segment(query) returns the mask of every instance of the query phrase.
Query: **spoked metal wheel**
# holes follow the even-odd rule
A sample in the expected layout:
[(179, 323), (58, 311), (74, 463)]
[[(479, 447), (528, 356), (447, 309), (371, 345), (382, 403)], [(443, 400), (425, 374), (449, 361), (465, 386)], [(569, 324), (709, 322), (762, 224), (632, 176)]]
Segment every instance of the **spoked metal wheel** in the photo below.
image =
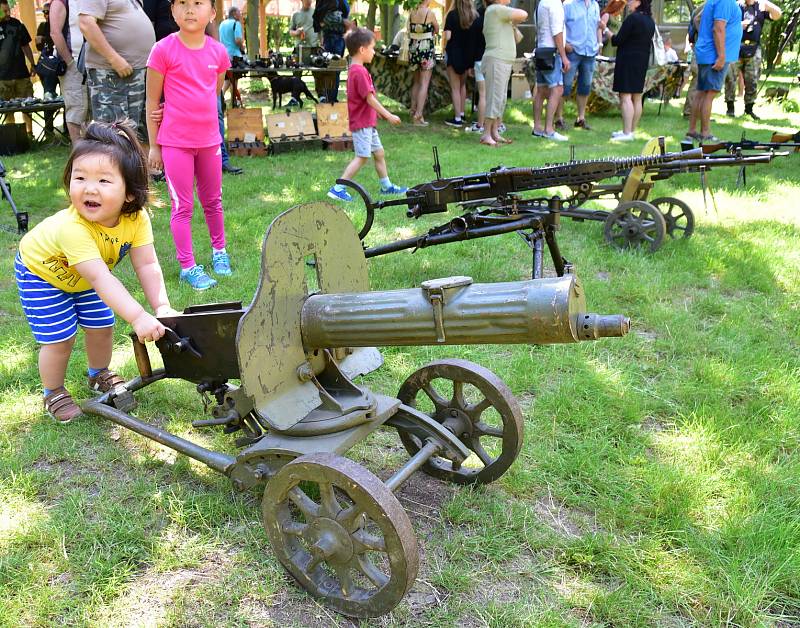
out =
[(693, 213), (688, 204), (680, 199), (673, 197), (661, 197), (648, 201), (661, 212), (665, 222), (667, 234), (673, 239), (682, 238), (688, 238), (692, 235), (694, 227), (694, 218)]
[(355, 462), (331, 453), (320, 453), (301, 456), (283, 467), (267, 484), (262, 503), (263, 522), (274, 552), (286, 569), (307, 591), (340, 613), (358, 618), (384, 615), (396, 606), (413, 584), (417, 574), (419, 558), (417, 542), (407, 514), (393, 493), (377, 477)]
[[(474, 454), (461, 463), (437, 456), (432, 457), (421, 469), (435, 477), (461, 484), (492, 482), (501, 476), (511, 465), (520, 451), (523, 440), (523, 417), (515, 396), (502, 380), (486, 368), (465, 360), (452, 359), (433, 362), (413, 373), (401, 386), (398, 396), (402, 403), (425, 413), (443, 425), (458, 437)], [(423, 446), (418, 437), (400, 430), (399, 435), (408, 452), (413, 455)]]
[(654, 253), (663, 242), (666, 231), (666, 224), (661, 212), (648, 202), (642, 201), (626, 201), (619, 204), (615, 210), (610, 213), (604, 224), (604, 237), (608, 243), (619, 249), (636, 248), (643, 247)]

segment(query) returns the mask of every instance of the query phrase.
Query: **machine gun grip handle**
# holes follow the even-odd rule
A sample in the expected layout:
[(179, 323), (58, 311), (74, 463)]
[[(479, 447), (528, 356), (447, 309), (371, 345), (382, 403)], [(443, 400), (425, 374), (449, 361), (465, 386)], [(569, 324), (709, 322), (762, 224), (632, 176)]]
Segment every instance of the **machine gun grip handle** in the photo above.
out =
[(181, 337), (172, 329), (168, 327), (165, 327), (165, 337), (169, 344), (171, 350), (177, 353), (189, 352), (194, 358), (202, 358), (202, 354), (194, 347), (189, 337)]
[(374, 211), (377, 204), (373, 201), (364, 187), (354, 181), (347, 179), (337, 179), (336, 183), (350, 188), (359, 194), (364, 203), (366, 212), (366, 219), (364, 224), (358, 234), (359, 239), (363, 240), (370, 230), (374, 221)]

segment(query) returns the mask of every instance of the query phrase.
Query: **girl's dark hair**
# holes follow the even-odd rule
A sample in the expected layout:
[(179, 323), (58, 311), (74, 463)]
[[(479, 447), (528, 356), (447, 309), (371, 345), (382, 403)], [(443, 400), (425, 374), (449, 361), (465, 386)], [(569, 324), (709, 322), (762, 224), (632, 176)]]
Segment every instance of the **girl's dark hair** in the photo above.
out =
[(124, 202), (121, 213), (131, 215), (141, 211), (149, 201), (149, 174), (146, 155), (136, 135), (136, 127), (129, 119), (112, 123), (100, 122), (91, 122), (84, 131), (81, 138), (75, 145), (63, 171), (63, 183), (67, 192), (69, 192), (71, 178), (74, 161), (80, 157), (91, 154), (104, 154), (117, 165), (124, 179), (126, 196), (131, 196), (134, 200)]
[(645, 15), (652, 16), (652, 10), (651, 6), (652, 4), (652, 0), (640, 0), (640, 4), (636, 11)]

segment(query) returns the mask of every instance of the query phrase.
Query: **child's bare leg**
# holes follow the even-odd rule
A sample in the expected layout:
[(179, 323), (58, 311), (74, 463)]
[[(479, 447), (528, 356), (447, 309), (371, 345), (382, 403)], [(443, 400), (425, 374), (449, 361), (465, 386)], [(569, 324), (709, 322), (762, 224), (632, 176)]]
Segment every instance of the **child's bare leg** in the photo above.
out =
[(378, 175), (379, 179), (383, 179), (388, 177), (388, 172), (386, 163), (385, 158), (385, 153), (383, 149), (372, 152), (375, 168)]
[(49, 344), (41, 345), (39, 353), (38, 363), (40, 376), (43, 387), (48, 390), (54, 390), (64, 385), (67, 366), (75, 340), (75, 335), (71, 338), (61, 342)]
[(366, 163), (368, 158), (362, 157), (355, 157), (348, 165), (345, 169), (341, 177), (343, 179), (353, 180), (355, 176), (361, 168)]
[(104, 369), (109, 367), (113, 349), (113, 327), (106, 327), (104, 328), (83, 328), (85, 335), (85, 341), (88, 366), (92, 369)]

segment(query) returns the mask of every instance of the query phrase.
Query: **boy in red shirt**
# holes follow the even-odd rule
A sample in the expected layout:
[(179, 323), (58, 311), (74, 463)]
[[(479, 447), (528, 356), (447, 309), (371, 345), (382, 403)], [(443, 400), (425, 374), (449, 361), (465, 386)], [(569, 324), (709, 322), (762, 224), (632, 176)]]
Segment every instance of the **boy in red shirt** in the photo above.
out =
[[(347, 99), (349, 119), (349, 127), (352, 134), (355, 156), (345, 169), (341, 178), (352, 180), (372, 154), (379, 179), (382, 194), (398, 194), (407, 192), (407, 188), (394, 185), (389, 178), (385, 158), (385, 154), (376, 127), (378, 114), (393, 125), (400, 125), (400, 118), (386, 110), (376, 98), (375, 90), (370, 74), (364, 65), (371, 62), (374, 56), (375, 37), (371, 31), (365, 28), (356, 28), (346, 37), (346, 46), (351, 58), (347, 82)], [(336, 184), (329, 189), (328, 194), (330, 198), (351, 202), (353, 198), (342, 185)]]

